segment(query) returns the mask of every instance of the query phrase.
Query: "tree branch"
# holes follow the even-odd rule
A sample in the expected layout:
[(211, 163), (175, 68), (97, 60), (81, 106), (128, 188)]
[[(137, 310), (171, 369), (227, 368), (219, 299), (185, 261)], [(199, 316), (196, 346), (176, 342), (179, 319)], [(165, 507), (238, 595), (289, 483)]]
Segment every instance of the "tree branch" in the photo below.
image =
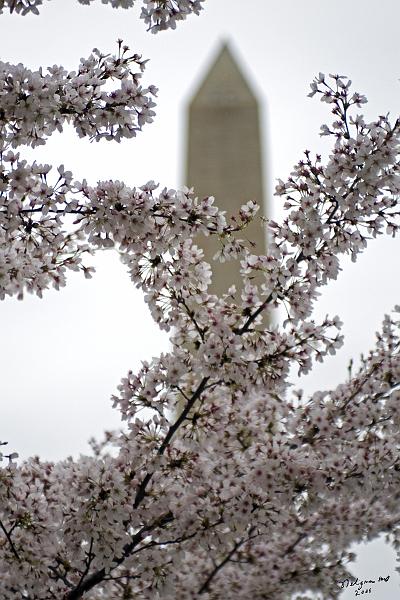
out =
[(2, 521), (0, 519), (0, 527), (4, 533), (10, 545), (10, 547), (14, 555), (17, 559), (19, 562), (21, 559), (16, 549), (11, 537), (11, 532), (8, 532), (4, 525)]
[(221, 569), (230, 561), (232, 557), (236, 552), (244, 543), (252, 538), (251, 534), (255, 529), (253, 526), (249, 531), (249, 535), (245, 538), (243, 538), (239, 541), (235, 543), (234, 547), (232, 549), (227, 555), (220, 563), (216, 565), (212, 572), (209, 575), (206, 580), (199, 589), (198, 594), (202, 594), (209, 591), (209, 586), (211, 582)]
[[(158, 455), (162, 456), (173, 436), (187, 416), (193, 406), (203, 391), (210, 377), (204, 377), (196, 390), (179, 417), (169, 429), (162, 443), (157, 452)], [(145, 496), (146, 488), (154, 473), (147, 473), (139, 487), (134, 502), (134, 508), (137, 508)]]

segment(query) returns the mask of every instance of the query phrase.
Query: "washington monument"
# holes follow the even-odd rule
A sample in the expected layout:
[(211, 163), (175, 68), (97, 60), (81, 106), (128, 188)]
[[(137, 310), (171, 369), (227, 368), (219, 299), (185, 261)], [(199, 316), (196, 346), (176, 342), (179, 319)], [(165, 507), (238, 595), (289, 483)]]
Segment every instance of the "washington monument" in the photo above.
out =
[[(254, 221), (244, 230), (238, 233), (238, 237), (251, 240), (255, 245), (252, 251), (258, 254), (266, 254), (265, 231), (261, 224), (259, 217), (265, 214), (262, 168), (262, 156), (259, 111), (258, 101), (240, 69), (228, 45), (224, 44), (189, 104), (187, 130), (186, 185), (193, 188), (197, 197), (214, 196), (216, 205), (226, 212), (227, 219), (239, 211), (240, 206), (253, 199), (261, 207)], [(211, 264), (213, 271), (213, 282), (210, 291), (217, 294), (225, 292), (234, 283), (239, 291), (241, 287), (239, 271), (240, 265), (236, 260), (223, 263), (213, 262), (212, 258), (220, 247), (214, 235), (197, 242), (205, 251), (205, 260)]]

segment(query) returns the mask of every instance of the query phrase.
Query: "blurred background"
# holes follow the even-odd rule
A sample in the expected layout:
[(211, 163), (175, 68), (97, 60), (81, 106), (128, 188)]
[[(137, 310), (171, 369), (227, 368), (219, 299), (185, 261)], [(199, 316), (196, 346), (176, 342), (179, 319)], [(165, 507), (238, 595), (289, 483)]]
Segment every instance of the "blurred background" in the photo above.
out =
[[(184, 184), (185, 116), (187, 103), (226, 39), (262, 104), (264, 174), (269, 216), (281, 218), (281, 200), (272, 196), (277, 177), (285, 179), (306, 148), (327, 156), (329, 148), (326, 138), (319, 138), (319, 126), (330, 119), (328, 106), (307, 97), (310, 82), (319, 71), (350, 76), (354, 90), (367, 94), (369, 102), (364, 111), (368, 121), (388, 112), (396, 119), (400, 106), (398, 25), (400, 18), (400, 4), (395, 0), (309, 1), (300, 3), (295, 0), (206, 0), (203, 13), (178, 24), (177, 30), (151, 35), (139, 19), (140, 7), (128, 11), (113, 9), (98, 2), (87, 8), (72, 0), (53, 0), (42, 5), (40, 17), (0, 15), (0, 60), (21, 63), (33, 69), (59, 64), (72, 71), (96, 46), (105, 53), (116, 51), (118, 37), (149, 61), (142, 82), (159, 86), (155, 123), (145, 126), (137, 138), (118, 143), (80, 141), (71, 129), (53, 136), (45, 147), (35, 150), (36, 161), (63, 164), (78, 179), (86, 178), (92, 184), (104, 179), (120, 179), (132, 186), (139, 186), (152, 179), (164, 186), (176, 188)], [(22, 458), (36, 454), (54, 460), (89, 452), (87, 440), (119, 425), (119, 414), (112, 410), (109, 398), (128, 369), (138, 370), (140, 362), (168, 349), (168, 339), (153, 322), (139, 292), (133, 288), (115, 252), (101, 252), (92, 260), (97, 272), (90, 281), (71, 273), (67, 287), (60, 292), (49, 290), (42, 300), (28, 295), (22, 303), (10, 298), (2, 302), (0, 314), (0, 439), (9, 442), (9, 451), (18, 451)], [(371, 347), (383, 317), (399, 300), (399, 240), (384, 238), (372, 242), (356, 264), (343, 260), (341, 277), (324, 288), (314, 319), (338, 313), (344, 323), (345, 347), (295, 384), (308, 392), (336, 385), (346, 379), (348, 361)], [(394, 554), (379, 541), (359, 548), (360, 557), (353, 571), (360, 579), (391, 575), (389, 582), (375, 587), (370, 598), (398, 599), (398, 576), (394, 570)], [(342, 598), (353, 598), (356, 592), (348, 590)]]

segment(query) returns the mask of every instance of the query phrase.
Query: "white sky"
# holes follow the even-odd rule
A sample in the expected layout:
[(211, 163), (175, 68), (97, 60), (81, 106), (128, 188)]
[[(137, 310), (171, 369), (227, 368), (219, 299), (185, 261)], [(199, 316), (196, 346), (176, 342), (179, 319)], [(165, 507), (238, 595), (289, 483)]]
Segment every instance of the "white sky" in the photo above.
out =
[[(326, 152), (326, 142), (318, 137), (319, 125), (329, 119), (327, 106), (307, 97), (309, 83), (318, 71), (346, 74), (354, 81), (354, 89), (366, 94), (370, 101), (365, 111), (369, 119), (390, 111), (394, 119), (400, 106), (399, 59), (399, 39), (400, 5), (397, 0), (306, 0), (207, 0), (204, 13), (178, 25), (177, 31), (150, 36), (138, 18), (139, 8), (132, 11), (114, 10), (98, 2), (88, 8), (72, 0), (45, 1), (39, 17), (0, 16), (0, 59), (36, 68), (57, 63), (74, 70), (81, 56), (87, 56), (95, 45), (105, 52), (116, 50), (115, 40), (122, 37), (132, 50), (150, 59), (142, 82), (160, 87), (156, 120), (133, 141), (93, 144), (80, 140), (71, 132), (52, 138), (45, 148), (35, 151), (36, 158), (56, 165), (62, 163), (78, 177), (94, 183), (99, 179), (122, 179), (129, 185), (140, 185), (153, 178), (163, 186), (176, 187), (183, 184), (184, 106), (223, 39), (228, 39), (264, 103), (263, 114), (267, 188), (271, 193), (276, 177), (285, 178), (304, 149)], [(116, 255), (104, 252), (95, 259), (97, 274), (91, 282), (70, 274), (68, 286), (60, 292), (49, 291), (42, 300), (29, 296), (22, 303), (9, 298), (1, 305), (0, 388), (0, 439), (9, 441), (11, 451), (17, 450), (22, 457), (34, 454), (53, 459), (88, 451), (87, 439), (119, 424), (118, 414), (111, 409), (109, 398), (128, 369), (137, 369), (142, 359), (148, 359), (168, 347), (167, 340), (152, 322), (139, 293), (133, 289)], [(345, 323), (346, 347), (301, 384), (308, 390), (334, 385), (344, 379), (349, 358), (369, 349), (384, 313), (399, 301), (398, 240), (375, 240), (356, 266), (346, 261), (344, 274), (326, 289), (315, 317), (338, 313)], [(361, 578), (371, 575), (371, 561), (388, 560), (388, 554), (376, 549), (367, 551), (366, 567), (359, 566)], [(398, 582), (374, 589), (372, 598), (395, 599)], [(272, 200), (272, 214), (279, 216), (279, 199)], [(386, 569), (394, 581), (393, 566)], [(354, 591), (342, 597), (354, 598)]]

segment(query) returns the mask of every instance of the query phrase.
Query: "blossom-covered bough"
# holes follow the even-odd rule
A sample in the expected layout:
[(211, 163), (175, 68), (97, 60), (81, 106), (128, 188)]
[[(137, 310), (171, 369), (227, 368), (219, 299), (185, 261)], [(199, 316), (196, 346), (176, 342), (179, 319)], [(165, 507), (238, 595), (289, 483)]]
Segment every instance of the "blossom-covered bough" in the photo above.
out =
[[(326, 162), (307, 151), (286, 182), (279, 181), (276, 194), (284, 198), (287, 215), (282, 223), (269, 222), (270, 240), (267, 256), (258, 256), (238, 237), (258, 208), (250, 201), (231, 222), (214, 204), (214, 198), (196, 198), (194, 190), (159, 189), (152, 181), (136, 189), (118, 181), (76, 182), (67, 170), (29, 162), (19, 157), (20, 146), (44, 144), (51, 133), (72, 122), (79, 136), (118, 141), (133, 136), (152, 119), (156, 88), (139, 86), (145, 62), (118, 41), (118, 52), (114, 57), (95, 50), (72, 74), (59, 67), (33, 72), (20, 65), (0, 63), (0, 297), (32, 292), (41, 296), (48, 286), (63, 287), (67, 269), (78, 270), (91, 277), (90, 254), (101, 248), (116, 248), (135, 286), (142, 289), (155, 321), (171, 334), (171, 351), (127, 374), (112, 401), (126, 425), (121, 433), (107, 433), (103, 442), (92, 441), (93, 455), (54, 463), (34, 458), (17, 465), (15, 452), (5, 455), (0, 473), (0, 595), (4, 600), (199, 599), (304, 599), (317, 592), (324, 600), (340, 597), (340, 581), (349, 576), (350, 544), (385, 533), (397, 550), (400, 544), (399, 482), (400, 380), (399, 336), (400, 306), (385, 318), (375, 346), (345, 383), (307, 398), (290, 387), (289, 372), (294, 364), (303, 374), (342, 345), (339, 317), (312, 320), (312, 309), (320, 287), (338, 276), (340, 255), (351, 254), (354, 261), (370, 239), (382, 233), (396, 234), (399, 227), (399, 120), (391, 124), (386, 116), (368, 124), (354, 111), (367, 100), (351, 90), (346, 77), (318, 75), (311, 90), (331, 106), (335, 120), (321, 131), (332, 138), (334, 148)], [(220, 258), (240, 261), (244, 287), (219, 297), (207, 293), (212, 271), (191, 239), (215, 235), (221, 242)], [(283, 325), (266, 325), (268, 313), (280, 304), (288, 315)], [(41, 2), (10, 2), (1, 5), (21, 12)], [(146, 2), (160, 8), (174, 4), (190, 8), (195, 2)], [(128, 7), (129, 1), (112, 4)]]
[[(193, 13), (198, 15), (202, 9), (204, 0), (140, 0), (141, 4), (141, 17), (148, 26), (148, 30), (154, 33), (171, 28), (175, 30), (177, 21), (185, 20), (188, 15)], [(30, 13), (39, 14), (39, 6), (43, 5), (43, 0), (0, 0), (0, 15), (6, 9), (8, 12), (26, 15)], [(114, 8), (130, 8), (134, 6), (136, 0), (100, 0), (104, 4), (109, 4)], [(83, 5), (89, 5), (95, 0), (76, 0)]]

